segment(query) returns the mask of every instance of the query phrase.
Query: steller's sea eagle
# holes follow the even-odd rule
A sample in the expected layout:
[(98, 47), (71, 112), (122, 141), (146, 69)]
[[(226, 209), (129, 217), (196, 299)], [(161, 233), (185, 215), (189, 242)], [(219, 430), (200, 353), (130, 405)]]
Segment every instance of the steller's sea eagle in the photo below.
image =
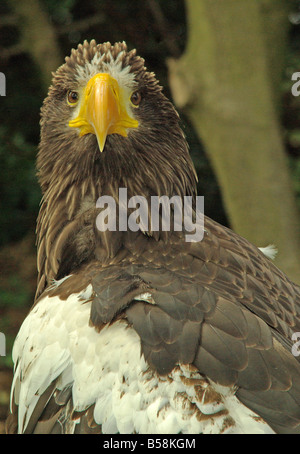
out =
[(99, 215), (109, 205), (98, 206), (98, 197), (111, 197), (120, 209), (119, 189), (126, 189), (127, 200), (135, 196), (151, 205), (152, 197), (177, 196), (182, 200), (196, 200), (196, 175), (176, 110), (163, 93), (153, 73), (148, 72), (135, 50), (128, 51), (125, 43), (98, 44), (93, 40), (77, 47), (56, 72), (41, 111), (41, 137), (37, 161), (37, 169), (43, 197), (37, 223), (38, 283), (35, 302), (20, 329), (13, 348), (14, 374), (11, 393), (11, 413), (7, 421), (7, 431), (22, 433), (165, 433), (300, 433), (300, 358), (292, 353), (292, 334), (300, 332), (300, 288), (289, 280), (259, 249), (237, 234), (205, 216), (202, 241), (187, 241), (185, 226), (175, 228), (175, 209), (172, 204), (170, 229), (153, 229), (150, 208), (136, 229), (120, 228), (120, 215), (118, 209), (111, 220), (116, 229), (99, 229)]

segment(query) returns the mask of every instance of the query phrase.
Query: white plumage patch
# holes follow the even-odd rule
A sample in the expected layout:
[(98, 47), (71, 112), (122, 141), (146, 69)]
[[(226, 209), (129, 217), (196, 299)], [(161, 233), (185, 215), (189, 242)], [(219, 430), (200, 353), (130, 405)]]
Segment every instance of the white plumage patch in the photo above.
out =
[[(232, 389), (218, 386), (203, 377), (191, 367), (182, 365), (175, 368), (168, 377), (160, 377), (150, 369), (141, 354), (140, 338), (135, 331), (122, 320), (106, 326), (99, 332), (89, 325), (92, 286), (88, 286), (83, 292), (71, 295), (64, 302), (57, 296), (53, 297), (45, 296), (32, 310), (21, 327), (13, 349), (13, 358), (15, 365), (15, 374), (12, 389), (12, 395), (19, 407), (19, 432), (24, 431), (40, 396), (55, 379), (57, 390), (71, 386), (74, 409), (80, 412), (95, 403), (94, 416), (96, 423), (101, 424), (103, 433), (148, 433), (152, 434), (201, 433), (272, 433), (271, 429), (256, 415), (237, 400)], [(59, 286), (60, 280), (55, 285)]]
[[(124, 57), (125, 51), (120, 52), (115, 60), (110, 52), (101, 55), (99, 51), (98, 51), (90, 62), (86, 62), (84, 66), (78, 64), (76, 68), (76, 72), (77, 74), (76, 79), (81, 83), (85, 84), (94, 76), (99, 73), (107, 73), (111, 75), (115, 79), (116, 79), (120, 87), (126, 88), (131, 91), (135, 88), (136, 84), (135, 79), (135, 74), (132, 72), (130, 72), (130, 66), (122, 67), (122, 60)], [(103, 61), (110, 57), (110, 61)]]
[(276, 246), (272, 245), (267, 245), (269, 246), (259, 248), (263, 254), (269, 258), (269, 259), (274, 260), (278, 252)]

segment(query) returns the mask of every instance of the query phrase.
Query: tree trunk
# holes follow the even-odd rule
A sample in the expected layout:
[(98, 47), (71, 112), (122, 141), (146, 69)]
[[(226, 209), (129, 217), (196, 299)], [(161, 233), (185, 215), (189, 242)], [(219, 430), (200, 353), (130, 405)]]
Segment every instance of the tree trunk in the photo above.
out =
[(188, 27), (188, 41), (185, 54), (178, 60), (169, 60), (170, 84), (175, 103), (186, 111), (202, 141), (216, 173), (222, 192), (224, 204), (233, 229), (256, 245), (263, 246), (274, 243), (279, 251), (275, 263), (295, 281), (300, 282), (300, 214), (296, 204), (284, 149), (278, 112), (280, 96), (279, 87), (284, 61), (284, 52), (288, 26), (287, 11), (289, 3), (281, 0), (186, 0)]

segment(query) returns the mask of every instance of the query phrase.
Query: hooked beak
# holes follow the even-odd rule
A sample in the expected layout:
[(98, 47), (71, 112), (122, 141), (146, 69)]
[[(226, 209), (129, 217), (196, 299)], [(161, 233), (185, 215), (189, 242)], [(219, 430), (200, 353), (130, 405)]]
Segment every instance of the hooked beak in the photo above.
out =
[(99, 73), (92, 77), (89, 81), (85, 89), (83, 98), (80, 105), (79, 115), (68, 123), (70, 127), (80, 128), (80, 137), (91, 132), (96, 135), (100, 151), (102, 152), (104, 148), (107, 136), (111, 134), (118, 134), (127, 138), (127, 129), (138, 127), (138, 121), (129, 116), (125, 104), (118, 82), (107, 73)]

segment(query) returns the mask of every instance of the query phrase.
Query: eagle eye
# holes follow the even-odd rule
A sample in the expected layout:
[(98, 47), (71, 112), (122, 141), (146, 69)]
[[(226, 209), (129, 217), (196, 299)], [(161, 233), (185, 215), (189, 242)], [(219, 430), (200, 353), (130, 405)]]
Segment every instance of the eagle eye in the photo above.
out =
[(130, 99), (132, 103), (134, 106), (138, 106), (140, 103), (142, 99), (142, 96), (140, 92), (138, 91), (137, 91), (132, 94)]
[(67, 94), (67, 101), (69, 105), (73, 106), (78, 103), (79, 96), (77, 92), (72, 90), (69, 90)]

